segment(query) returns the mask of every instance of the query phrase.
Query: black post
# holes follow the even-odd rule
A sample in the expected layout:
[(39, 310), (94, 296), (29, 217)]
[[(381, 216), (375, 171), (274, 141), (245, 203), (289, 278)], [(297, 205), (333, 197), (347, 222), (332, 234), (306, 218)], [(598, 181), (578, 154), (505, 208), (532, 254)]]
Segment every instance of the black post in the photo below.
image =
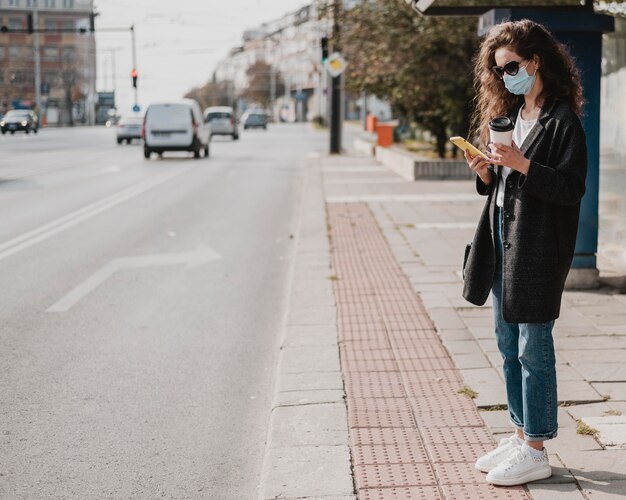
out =
[[(330, 125), (330, 154), (341, 154), (342, 111), (342, 74), (335, 77), (331, 77), (331, 108)], [(342, 0), (334, 0), (333, 19), (332, 48), (333, 52), (340, 52), (340, 15), (341, 17)]]

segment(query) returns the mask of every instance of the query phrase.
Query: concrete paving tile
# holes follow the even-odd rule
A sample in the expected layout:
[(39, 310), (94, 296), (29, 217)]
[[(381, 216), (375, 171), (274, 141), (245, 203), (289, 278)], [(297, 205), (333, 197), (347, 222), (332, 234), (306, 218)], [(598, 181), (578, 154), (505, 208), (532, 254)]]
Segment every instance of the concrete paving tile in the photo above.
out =
[(460, 370), (466, 385), (478, 393), (474, 400), (475, 404), (480, 408), (502, 405), (507, 403), (505, 386), (502, 378), (497, 370), (493, 368), (479, 368), (475, 369), (466, 369)]
[(479, 339), (478, 342), (481, 348), (484, 352), (497, 352), (499, 355), (499, 348), (498, 350), (497, 342), (495, 338), (488, 338), (486, 339)]
[(343, 390), (344, 386), (341, 371), (330, 371), (328, 372), (313, 372), (291, 373), (284, 373), (279, 375), (277, 381), (277, 390), (282, 392), (287, 391), (327, 390)]
[(442, 329), (437, 331), (442, 339), (447, 342), (454, 341), (474, 341), (474, 338), (470, 332), (466, 329)]
[(546, 446), (549, 452), (558, 454), (564, 464), (569, 467), (570, 465), (563, 457), (563, 453), (578, 453), (596, 450), (602, 450), (601, 446), (592, 436), (577, 434), (575, 427), (566, 426), (558, 429), (558, 436), (554, 439), (549, 441)]
[(273, 409), (271, 416), (269, 446), (275, 448), (310, 445), (314, 446), (335, 445), (343, 445), (348, 443), (348, 436), (347, 413), (344, 403), (331, 403), (327, 404), (308, 404), (296, 406), (283, 406)]
[(263, 499), (290, 498), (354, 498), (349, 449), (347, 445), (339, 446), (301, 446), (274, 448), (269, 450), (260, 491), (259, 498)]
[(452, 354), (452, 358), (456, 367), (460, 369), (467, 369), (490, 368), (492, 367), (492, 365), (487, 357), (481, 351), (480, 353), (466, 354), (460, 354), (456, 355)]
[(557, 363), (556, 367), (557, 371), (557, 377), (558, 381), (583, 381), (587, 380), (577, 369), (579, 365), (574, 366), (567, 364)]
[[(560, 354), (569, 362), (574, 365), (585, 363), (622, 363), (626, 362), (626, 350), (620, 349), (608, 349), (603, 347), (596, 349), (581, 349), (580, 346), (574, 350), (560, 351)], [(593, 342), (591, 345), (595, 345)]]
[(316, 390), (294, 391), (280, 392), (275, 395), (273, 407), (282, 406), (290, 406), (311, 404), (334, 403), (343, 403), (345, 394), (343, 389), (335, 389), (333, 390)]
[(485, 353), (485, 354), (492, 366), (498, 370), (498, 371), (502, 372), (503, 366), (503, 359), (500, 353), (495, 351), (489, 351)]
[(617, 349), (622, 350), (626, 349), (626, 335), (622, 336), (614, 335), (607, 335), (603, 336), (575, 337), (555, 338), (555, 348), (562, 350), (579, 350), (588, 347), (595, 346), (603, 350), (610, 349)]
[(607, 401), (607, 403), (608, 407), (609, 405), (613, 411), (616, 411), (620, 413), (618, 414), (626, 415), (626, 401), (616, 401), (611, 400)]
[(626, 416), (598, 416), (596, 417), (584, 417), (582, 420), (592, 428), (598, 431), (596, 438), (600, 443), (607, 447), (616, 447), (626, 450)]
[(340, 370), (339, 354), (337, 346), (329, 345), (312, 345), (310, 346), (295, 346), (285, 347), (280, 350), (278, 372), (280, 374), (291, 373), (314, 372), (335, 372)]
[(508, 410), (483, 411), (479, 411), (480, 415), (485, 422), (490, 431), (495, 434), (505, 433), (512, 434), (514, 430), (514, 428), (510, 421), (510, 416)]
[(337, 321), (337, 314), (336, 309), (333, 305), (329, 307), (317, 307), (295, 308), (290, 309), (287, 320), (287, 325), (334, 325)]
[(564, 483), (548, 484), (540, 482), (534, 482), (526, 485), (531, 495), (533, 500), (581, 500), (585, 499), (575, 482)]
[(483, 353), (483, 351), (478, 343), (474, 339), (468, 340), (449, 340), (444, 337), (444, 345), (450, 353), (455, 355), (464, 354), (472, 354), (477, 355)]
[(553, 330), (553, 335), (555, 339), (557, 338), (574, 337), (605, 336), (606, 334), (601, 328), (593, 326), (572, 326), (560, 325), (558, 319)]
[(429, 311), (429, 315), (435, 324), (437, 329), (460, 329), (465, 328), (465, 325), (454, 309), (449, 309), (433, 309)]
[(489, 327), (493, 327), (493, 319), (491, 315), (483, 315), (485, 316), (471, 317), (466, 317), (461, 319), (467, 327), (481, 327), (485, 328)]
[(603, 481), (584, 481), (580, 481), (580, 486), (585, 494), (591, 499), (596, 500), (611, 500), (624, 499), (626, 496), (626, 480), (614, 481), (607, 482)]
[(477, 339), (487, 339), (491, 338), (495, 339), (495, 334), (493, 324), (489, 326), (470, 326), (469, 329), (473, 336)]
[(567, 413), (575, 420), (578, 420), (585, 417), (591, 417), (604, 416), (610, 411), (614, 410), (608, 403), (602, 402), (596, 403), (579, 405), (575, 405), (564, 408)]
[(592, 385), (596, 391), (600, 394), (604, 396), (608, 396), (611, 401), (626, 401), (626, 382), (609, 382), (605, 383), (593, 383)]
[(616, 363), (601, 362), (593, 363), (577, 363), (574, 365), (576, 370), (589, 382), (618, 382), (626, 380), (626, 357), (622, 362)]
[(598, 326), (621, 326), (626, 325), (626, 314), (608, 314), (601, 316), (593, 316), (589, 318), (592, 322), (594, 324)]
[(592, 385), (584, 381), (574, 380), (565, 380), (561, 381), (558, 381), (558, 398), (560, 402), (569, 401), (576, 401), (587, 402), (602, 401), (603, 397)]
[(599, 450), (562, 450), (558, 452), (559, 457), (561, 461), (574, 475), (580, 481), (626, 481), (626, 450), (617, 449), (609, 450), (597, 449)]

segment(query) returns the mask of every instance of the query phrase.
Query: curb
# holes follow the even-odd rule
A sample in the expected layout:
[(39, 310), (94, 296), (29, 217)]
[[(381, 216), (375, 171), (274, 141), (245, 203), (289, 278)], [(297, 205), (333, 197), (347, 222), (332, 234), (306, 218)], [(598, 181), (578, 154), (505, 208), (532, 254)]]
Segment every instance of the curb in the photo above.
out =
[(345, 393), (340, 366), (336, 317), (337, 313), (331, 277), (330, 246), (327, 233), (326, 214), (319, 159), (318, 155), (306, 161), (306, 170), (292, 265), (290, 272), (288, 298), (275, 378), (274, 393), (259, 489), (259, 500), (282, 499), (304, 499), (355, 500), (350, 452)]

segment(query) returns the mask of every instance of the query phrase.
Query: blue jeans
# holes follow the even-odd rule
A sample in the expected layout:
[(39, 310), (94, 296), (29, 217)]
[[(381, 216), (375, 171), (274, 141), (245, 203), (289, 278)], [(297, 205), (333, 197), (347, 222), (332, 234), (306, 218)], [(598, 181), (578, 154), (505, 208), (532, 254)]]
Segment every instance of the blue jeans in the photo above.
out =
[(502, 316), (502, 267), (503, 263), (502, 236), (502, 209), (496, 206), (494, 226), (496, 235), (496, 271), (492, 288), (495, 332), (498, 347), (503, 359), (503, 370), (507, 394), (508, 406), (511, 422), (519, 429), (523, 431), (527, 441), (543, 441), (556, 437), (558, 428), (557, 419), (558, 402), (557, 395), (556, 364), (552, 332), (554, 321), (543, 323), (507, 323)]

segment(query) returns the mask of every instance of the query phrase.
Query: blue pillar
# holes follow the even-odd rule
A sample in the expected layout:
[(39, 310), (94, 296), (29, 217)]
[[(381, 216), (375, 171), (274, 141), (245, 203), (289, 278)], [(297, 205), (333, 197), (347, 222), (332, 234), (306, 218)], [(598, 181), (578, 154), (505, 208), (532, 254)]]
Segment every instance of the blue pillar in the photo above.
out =
[(610, 16), (594, 14), (590, 11), (569, 11), (550, 9), (507, 8), (490, 10), (481, 17), (479, 23), (479, 34), (484, 34), (495, 24), (511, 20), (529, 19), (542, 24), (552, 32), (559, 41), (567, 45), (579, 68), (586, 102), (582, 121), (587, 137), (588, 159), (588, 171), (586, 183), (586, 193), (582, 201), (578, 235), (572, 268), (596, 270), (596, 258), (598, 239), (599, 160), (600, 152), (600, 99), (602, 44), (602, 34), (614, 31), (614, 19)]

